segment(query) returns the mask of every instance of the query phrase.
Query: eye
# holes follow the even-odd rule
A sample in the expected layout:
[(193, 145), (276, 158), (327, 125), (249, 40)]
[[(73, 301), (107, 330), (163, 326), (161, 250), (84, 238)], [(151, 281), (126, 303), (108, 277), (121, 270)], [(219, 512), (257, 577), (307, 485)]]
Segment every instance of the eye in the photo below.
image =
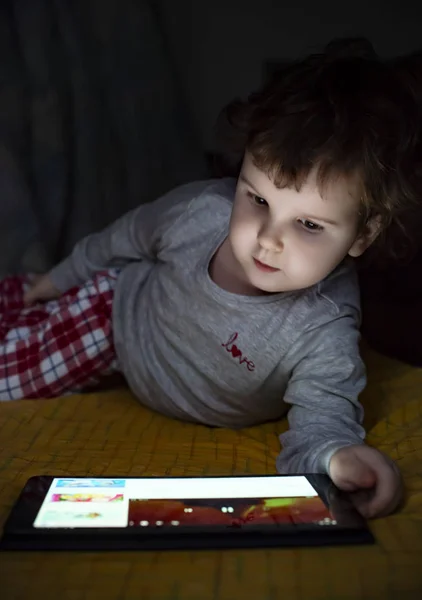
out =
[(305, 219), (299, 219), (298, 221), (307, 232), (311, 232), (311, 233), (323, 231), (323, 227), (309, 220)]
[(248, 195), (251, 200), (255, 205), (260, 206), (268, 206), (268, 205), (267, 201), (263, 198), (257, 195), (252, 193), (253, 192), (248, 192)]

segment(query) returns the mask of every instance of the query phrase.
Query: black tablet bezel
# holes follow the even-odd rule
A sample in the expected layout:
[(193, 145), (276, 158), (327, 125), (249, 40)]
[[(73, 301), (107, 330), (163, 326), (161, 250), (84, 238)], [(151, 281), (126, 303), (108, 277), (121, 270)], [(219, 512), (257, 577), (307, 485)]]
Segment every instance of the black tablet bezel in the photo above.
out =
[[(300, 524), (267, 526), (248, 524), (244, 526), (212, 526), (145, 529), (128, 527), (98, 528), (34, 528), (33, 524), (54, 479), (64, 476), (40, 476), (29, 479), (21, 493), (5, 524), (3, 535), (0, 541), (0, 550), (80, 550), (84, 551), (115, 550), (194, 549), (322, 545), (341, 544), (367, 544), (375, 541), (365, 521), (355, 510), (345, 494), (337, 492), (328, 476), (304, 474), (326, 505), (330, 504), (329, 498), (334, 494), (341, 498), (344, 523), (328, 527), (311, 524)], [(94, 479), (152, 479), (156, 477), (99, 476)], [(243, 475), (239, 477), (274, 477), (274, 475)], [(210, 476), (216, 478), (233, 476)], [(72, 478), (87, 477), (72, 475)], [(173, 480), (181, 477), (168, 477)], [(277, 475), (282, 478), (289, 475)]]

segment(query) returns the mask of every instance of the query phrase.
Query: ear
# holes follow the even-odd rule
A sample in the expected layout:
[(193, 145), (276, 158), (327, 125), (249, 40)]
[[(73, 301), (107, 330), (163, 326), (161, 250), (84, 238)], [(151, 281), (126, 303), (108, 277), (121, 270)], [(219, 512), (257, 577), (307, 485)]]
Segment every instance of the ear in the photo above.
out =
[(358, 236), (352, 246), (348, 252), (349, 256), (356, 258), (360, 256), (369, 248), (379, 235), (381, 231), (381, 220), (379, 216), (375, 216), (368, 220), (363, 229)]

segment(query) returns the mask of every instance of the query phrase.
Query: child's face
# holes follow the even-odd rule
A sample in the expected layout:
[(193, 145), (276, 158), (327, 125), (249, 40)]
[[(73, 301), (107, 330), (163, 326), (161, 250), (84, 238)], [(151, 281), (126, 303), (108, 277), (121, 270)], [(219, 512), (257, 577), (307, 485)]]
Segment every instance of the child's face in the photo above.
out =
[(246, 153), (236, 191), (228, 240), (237, 276), (246, 289), (272, 293), (302, 289), (312, 286), (326, 277), (347, 255), (360, 256), (376, 236), (375, 231), (369, 230), (358, 237), (359, 213), (359, 201), (351, 195), (351, 185), (340, 179), (331, 182), (325, 186), (323, 198), (319, 192), (314, 172), (297, 192), (294, 188), (277, 189), (267, 174), (255, 166), (250, 155)]

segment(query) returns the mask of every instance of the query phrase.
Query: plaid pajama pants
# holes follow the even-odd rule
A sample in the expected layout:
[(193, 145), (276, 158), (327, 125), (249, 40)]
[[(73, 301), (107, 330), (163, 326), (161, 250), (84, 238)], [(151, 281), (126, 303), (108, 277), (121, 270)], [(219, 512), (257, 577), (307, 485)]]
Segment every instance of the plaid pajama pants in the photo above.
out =
[(112, 302), (118, 271), (114, 269), (97, 275), (82, 286), (71, 289), (58, 299), (24, 308), (23, 295), (29, 284), (29, 277), (10, 277), (0, 282), (0, 400), (43, 398), (53, 397), (79, 391), (99, 382), (103, 376), (111, 374), (116, 368), (112, 331)]

